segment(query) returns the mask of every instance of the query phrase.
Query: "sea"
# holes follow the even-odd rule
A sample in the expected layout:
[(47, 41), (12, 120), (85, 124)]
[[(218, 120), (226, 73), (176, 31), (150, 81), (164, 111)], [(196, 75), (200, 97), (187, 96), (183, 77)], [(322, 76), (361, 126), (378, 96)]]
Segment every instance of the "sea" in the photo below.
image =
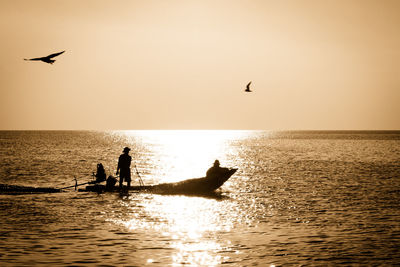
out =
[(145, 130), (141, 131), (0, 131), (0, 184), (60, 188), (90, 181), (98, 163), (102, 163), (108, 175), (115, 175), (119, 155), (126, 146), (131, 147), (133, 184), (139, 184), (140, 177), (146, 185), (177, 181), (204, 176), (217, 158), (223, 167), (238, 168), (237, 172), (212, 196), (164, 195), (133, 191), (128, 193), (100, 193), (75, 191), (73, 187), (58, 193), (24, 194), (9, 195), (0, 193), (0, 266), (400, 266), (400, 131), (184, 131)]

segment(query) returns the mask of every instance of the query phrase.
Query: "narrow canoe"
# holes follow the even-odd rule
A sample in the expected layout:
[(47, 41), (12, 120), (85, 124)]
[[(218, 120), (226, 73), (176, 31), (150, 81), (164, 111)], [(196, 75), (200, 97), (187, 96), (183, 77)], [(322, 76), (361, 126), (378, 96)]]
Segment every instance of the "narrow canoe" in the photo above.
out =
[(44, 187), (38, 187), (20, 186), (16, 185), (0, 184), (0, 194), (21, 194), (40, 193), (57, 193), (62, 191), (60, 189)]
[[(223, 168), (218, 174), (210, 176), (199, 178), (195, 178), (189, 179), (174, 183), (164, 183), (156, 185), (138, 186), (132, 186), (128, 189), (125, 185), (122, 189), (122, 191), (145, 191), (153, 193), (162, 194), (203, 194), (212, 193), (223, 185), (238, 169), (232, 168), (234, 169)], [(108, 188), (104, 185), (95, 184), (97, 185), (90, 185), (83, 189), (79, 189), (79, 191), (90, 192), (103, 192), (107, 191), (111, 192), (116, 191), (121, 191), (119, 187), (115, 186), (111, 188)]]

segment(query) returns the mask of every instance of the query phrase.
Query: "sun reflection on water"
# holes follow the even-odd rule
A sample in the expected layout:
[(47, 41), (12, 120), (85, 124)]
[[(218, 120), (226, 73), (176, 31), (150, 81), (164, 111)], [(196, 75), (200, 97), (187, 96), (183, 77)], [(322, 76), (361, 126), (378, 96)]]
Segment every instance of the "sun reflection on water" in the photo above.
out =
[[(234, 202), (230, 201), (222, 201), (199, 197), (173, 196), (151, 195), (151, 197), (143, 199), (140, 205), (140, 210), (136, 207), (132, 207), (133, 211), (130, 218), (114, 220), (115, 223), (124, 225), (130, 232), (139, 232), (141, 231), (151, 233), (156, 232), (162, 235), (168, 242), (169, 246), (172, 250), (170, 257), (173, 266), (184, 264), (207, 266), (214, 266), (220, 264), (228, 258), (222, 256), (217, 252), (230, 250), (230, 240), (219, 240), (219, 233), (223, 233), (230, 232), (238, 219), (239, 214), (234, 213), (237, 209)], [(152, 262), (154, 258), (149, 258), (148, 261)]]
[[(242, 222), (245, 217), (235, 202), (201, 197), (172, 196), (145, 194), (128, 196), (127, 201), (120, 201), (125, 209), (130, 211), (124, 216), (117, 217), (113, 222), (122, 225), (132, 233), (142, 233), (146, 235), (163, 236), (162, 240), (153, 241), (155, 247), (168, 246), (171, 250), (168, 257), (171, 265), (175, 266), (185, 264), (208, 266), (218, 265), (229, 260), (226, 256), (222, 256), (221, 251), (235, 253), (230, 240), (226, 240), (220, 237), (230, 233), (238, 222)], [(228, 167), (235, 167), (236, 150), (232, 148), (231, 142), (245, 138), (254, 133), (246, 131), (174, 131), (169, 130), (165, 131), (130, 131), (116, 132), (115, 134), (124, 139), (126, 144), (138, 147), (132, 153), (134, 161), (140, 163), (139, 167), (145, 170), (144, 180), (146, 184), (153, 183), (172, 182), (189, 178), (205, 176), (207, 169), (211, 166), (215, 159), (219, 159), (222, 165)], [(150, 255), (147, 259), (147, 264), (157, 263), (156, 255)]]
[(140, 155), (138, 151), (132, 151), (133, 157), (135, 161), (139, 161), (146, 157), (146, 162), (143, 162), (140, 167), (142, 167), (146, 164), (148, 169), (146, 171), (154, 182), (173, 182), (189, 178), (200, 177), (204, 176), (207, 169), (211, 166), (215, 159), (219, 159), (222, 165), (229, 165), (229, 155), (236, 152), (230, 149), (229, 142), (248, 137), (253, 132), (234, 130), (235, 131), (221, 130), (162, 130), (158, 131), (148, 130), (142, 130), (138, 131), (120, 131), (114, 133), (125, 136), (127, 143), (134, 144), (140, 142), (147, 150), (147, 155)]

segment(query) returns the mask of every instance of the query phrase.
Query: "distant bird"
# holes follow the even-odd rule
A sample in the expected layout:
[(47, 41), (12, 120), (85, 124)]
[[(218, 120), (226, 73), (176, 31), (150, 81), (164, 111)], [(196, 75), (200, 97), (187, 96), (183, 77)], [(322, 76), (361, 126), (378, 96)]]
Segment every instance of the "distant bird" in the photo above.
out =
[(51, 59), (53, 58), (60, 55), (66, 51), (61, 51), (63, 52), (59, 52), (57, 53), (51, 54), (45, 57), (33, 58), (29, 59), (25, 59), (23, 60), (36, 61), (42, 61), (46, 63), (53, 64), (56, 60)]
[(250, 81), (246, 86), (245, 92), (252, 92), (250, 89), (250, 84), (253, 82)]

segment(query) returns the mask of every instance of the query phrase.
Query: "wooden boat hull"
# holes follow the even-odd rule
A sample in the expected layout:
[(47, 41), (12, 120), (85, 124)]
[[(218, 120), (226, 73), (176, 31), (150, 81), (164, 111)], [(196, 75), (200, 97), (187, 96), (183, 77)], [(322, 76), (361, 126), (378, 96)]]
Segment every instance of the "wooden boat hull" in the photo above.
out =
[[(161, 194), (203, 194), (212, 193), (223, 185), (238, 169), (225, 169), (218, 174), (210, 177), (206, 177), (189, 179), (174, 183), (164, 183), (156, 185), (138, 186), (132, 186), (128, 189), (125, 185), (122, 189), (122, 191), (144, 191)], [(121, 191), (121, 189), (117, 186), (110, 188), (106, 188), (106, 186), (97, 184), (88, 186), (84, 189), (79, 189), (79, 191), (89, 192), (88, 191), (94, 192), (117, 191)]]
[(14, 185), (0, 184), (0, 194), (26, 194), (45, 193), (58, 193), (62, 191), (60, 189), (44, 187), (36, 187), (22, 186)]

